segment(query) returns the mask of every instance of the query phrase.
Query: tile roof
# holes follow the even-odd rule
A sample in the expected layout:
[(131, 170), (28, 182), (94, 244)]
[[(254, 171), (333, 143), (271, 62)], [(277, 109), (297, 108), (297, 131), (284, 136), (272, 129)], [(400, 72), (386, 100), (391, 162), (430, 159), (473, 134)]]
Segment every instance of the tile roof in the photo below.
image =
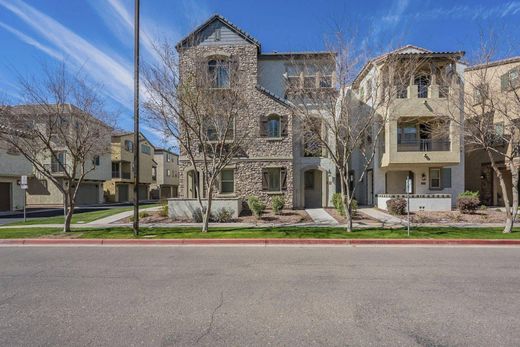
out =
[(491, 67), (496, 66), (513, 63), (520, 62), (520, 56), (514, 56), (516, 57), (511, 57), (499, 60), (487, 62), (487, 63), (478, 64), (467, 67), (465, 71), (477, 70), (478, 69), (486, 67)]

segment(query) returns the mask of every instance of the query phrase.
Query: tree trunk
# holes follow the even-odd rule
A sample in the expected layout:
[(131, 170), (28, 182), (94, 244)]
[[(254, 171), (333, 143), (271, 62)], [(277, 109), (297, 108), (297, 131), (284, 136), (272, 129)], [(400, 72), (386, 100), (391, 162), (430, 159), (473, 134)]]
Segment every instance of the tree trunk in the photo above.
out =
[(492, 166), (499, 181), (499, 182), (501, 189), (504, 202), (506, 215), (505, 227), (504, 228), (503, 233), (511, 233), (513, 226), (514, 221), (512, 217), (511, 208), (511, 207), (504, 178), (498, 167), (497, 168), (495, 164), (493, 161)]
[(347, 232), (352, 232), (353, 227), (352, 226), (352, 220), (351, 207), (347, 200), (349, 200), (347, 188), (347, 177), (344, 175), (340, 173), (341, 187), (341, 192), (343, 208), (345, 214), (346, 222)]
[(202, 232), (208, 232), (209, 226), (209, 222), (211, 217), (212, 197), (212, 188), (208, 189), (207, 201), (207, 205), (205, 210), (203, 214), (203, 219)]

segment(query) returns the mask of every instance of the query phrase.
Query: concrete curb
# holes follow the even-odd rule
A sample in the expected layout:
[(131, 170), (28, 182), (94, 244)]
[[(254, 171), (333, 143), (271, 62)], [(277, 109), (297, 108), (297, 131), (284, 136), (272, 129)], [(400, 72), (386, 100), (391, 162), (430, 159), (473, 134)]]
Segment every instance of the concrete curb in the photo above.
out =
[(520, 246), (520, 239), (158, 239), (154, 240), (148, 239), (45, 239), (0, 239), (0, 245), (42, 245), (55, 246), (68, 245), (72, 246), (91, 245), (160, 245), (262, 245), (266, 246), (273, 245), (341, 245), (347, 246), (364, 245), (428, 245), (432, 246), (439, 245), (493, 246)]

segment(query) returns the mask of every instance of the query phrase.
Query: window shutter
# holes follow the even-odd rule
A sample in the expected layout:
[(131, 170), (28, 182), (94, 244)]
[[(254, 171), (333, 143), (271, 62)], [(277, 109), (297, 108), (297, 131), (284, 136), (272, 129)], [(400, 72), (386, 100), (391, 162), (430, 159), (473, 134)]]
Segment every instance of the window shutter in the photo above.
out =
[(267, 191), (269, 187), (268, 183), (269, 179), (268, 171), (265, 169), (263, 169), (262, 172), (262, 190)]
[(267, 126), (268, 120), (266, 116), (260, 116), (259, 125), (259, 131), (260, 137), (267, 137)]
[(287, 115), (283, 115), (282, 117), (281, 115), (281, 136), (283, 137), (287, 137), (288, 135), (288, 117)]
[(287, 190), (287, 169), (285, 168), (281, 168), (280, 172), (281, 178), (281, 189), (283, 190)]
[(441, 178), (442, 188), (450, 188), (452, 187), (451, 180), (451, 168), (442, 168), (441, 173)]
[(507, 73), (500, 77), (501, 79), (501, 91), (505, 91), (509, 89), (509, 74)]

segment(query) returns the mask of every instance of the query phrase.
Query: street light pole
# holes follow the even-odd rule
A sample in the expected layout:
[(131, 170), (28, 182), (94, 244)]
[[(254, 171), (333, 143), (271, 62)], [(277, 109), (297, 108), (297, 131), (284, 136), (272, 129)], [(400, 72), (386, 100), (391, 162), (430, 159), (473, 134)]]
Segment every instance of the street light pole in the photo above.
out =
[(134, 34), (134, 144), (133, 148), (134, 150), (134, 205), (133, 228), (134, 237), (139, 234), (139, 159), (140, 147), (139, 114), (139, 54), (140, 12), (140, 4), (139, 0), (135, 0)]

